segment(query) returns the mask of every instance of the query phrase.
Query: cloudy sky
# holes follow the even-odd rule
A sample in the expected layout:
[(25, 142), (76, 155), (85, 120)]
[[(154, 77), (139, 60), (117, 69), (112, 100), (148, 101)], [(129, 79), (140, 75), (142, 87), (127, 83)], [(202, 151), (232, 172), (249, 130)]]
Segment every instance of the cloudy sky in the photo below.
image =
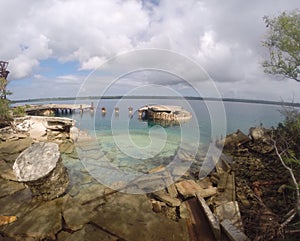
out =
[[(261, 44), (267, 30), (262, 18), (266, 15), (275, 16), (284, 11), (300, 8), (299, 0), (255, 0), (251, 1), (233, 0), (222, 1), (218, 0), (66, 0), (13, 0), (7, 1), (1, 0), (0, 17), (2, 34), (0, 40), (0, 60), (9, 61), (8, 69), (10, 72), (8, 89), (13, 92), (12, 99), (67, 96), (76, 96), (82, 84), (89, 74), (108, 60), (118, 55), (141, 49), (159, 49), (172, 51), (196, 63), (208, 73), (223, 97), (275, 100), (294, 100), (300, 102), (300, 84), (295, 81), (278, 78), (264, 74), (261, 64), (268, 54)], [(112, 90), (112, 94), (122, 94), (133, 86), (139, 77), (140, 82), (157, 83), (157, 78), (161, 78), (159, 83), (176, 89), (185, 88), (172, 75), (158, 74), (154, 76), (146, 71), (142, 76), (141, 73), (125, 76)], [(110, 71), (101, 71), (97, 88), (105, 88), (105, 80), (109, 79)], [(195, 75), (190, 84), (196, 84), (198, 80)], [(209, 96), (209, 91), (205, 93), (205, 84), (203, 84), (203, 95)], [(189, 72), (189, 68), (182, 71)], [(157, 63), (162, 59), (157, 58)]]

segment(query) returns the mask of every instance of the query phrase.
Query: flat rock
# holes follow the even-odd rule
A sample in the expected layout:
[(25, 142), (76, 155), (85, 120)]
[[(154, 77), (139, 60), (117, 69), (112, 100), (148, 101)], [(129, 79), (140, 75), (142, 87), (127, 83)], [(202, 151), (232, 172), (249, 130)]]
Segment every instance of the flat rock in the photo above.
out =
[(97, 183), (81, 189), (79, 193), (75, 198), (75, 201), (80, 204), (84, 204), (83, 205), (92, 201), (96, 199), (104, 199), (106, 194), (107, 195), (110, 192), (114, 192), (114, 191), (101, 184)]
[(71, 142), (64, 142), (59, 145), (60, 151), (60, 152), (64, 153), (69, 154), (73, 153), (75, 147), (73, 143)]
[(105, 241), (115, 241), (119, 240), (118, 238), (112, 235), (101, 230), (95, 226), (93, 225), (87, 224), (80, 230), (73, 233), (63, 232), (65, 231), (60, 232), (57, 236), (57, 241)]
[(27, 148), (33, 143), (33, 140), (31, 138), (27, 137), (28, 138), (13, 140), (14, 141), (1, 142), (0, 145), (0, 159), (10, 162), (15, 160), (19, 154), (20, 153)]
[[(89, 224), (85, 226), (85, 232), (84, 241), (100, 240), (103, 241), (114, 241), (121, 240), (116, 237), (108, 233), (101, 230), (93, 225), (89, 225)], [(74, 240), (69, 240), (72, 241)]]
[(13, 181), (3, 180), (5, 179), (0, 179), (0, 198), (3, 197), (8, 196), (6, 195), (11, 195), (21, 190), (25, 189), (25, 185), (24, 184)]
[(33, 204), (31, 200), (31, 191), (27, 188), (9, 195), (8, 195), (4, 197), (0, 198), (1, 215), (15, 216), (20, 217), (24, 215), (26, 213), (35, 208), (36, 208), (36, 204)]
[(62, 224), (61, 209), (63, 201), (61, 198), (52, 201), (46, 202), (41, 203), (41, 205), (29, 212), (22, 216), (18, 218), (18, 220), (13, 223), (6, 225), (2, 231), (10, 237), (14, 237), (18, 238), (23, 237), (30, 237), (35, 238), (40, 240), (48, 238), (55, 240), (55, 234), (62, 229)]
[(92, 222), (102, 229), (108, 231), (119, 238), (118, 240), (143, 241), (165, 240), (180, 241), (188, 241), (189, 238), (185, 220), (179, 220), (179, 222), (175, 222), (161, 215), (159, 215), (153, 212), (151, 203), (145, 195), (135, 195), (116, 193), (106, 204), (98, 208), (98, 214), (93, 218)]
[(84, 206), (77, 202), (76, 198), (73, 198), (69, 196), (68, 198), (67, 196), (63, 206), (62, 214), (66, 223), (67, 227), (73, 231), (76, 231), (82, 229), (84, 225), (90, 221), (96, 214), (97, 213), (93, 210), (94, 206), (90, 205), (84, 205)]
[(4, 179), (13, 181), (17, 181), (17, 178), (14, 173), (11, 165), (10, 165), (4, 161), (2, 160), (0, 160), (0, 177)]

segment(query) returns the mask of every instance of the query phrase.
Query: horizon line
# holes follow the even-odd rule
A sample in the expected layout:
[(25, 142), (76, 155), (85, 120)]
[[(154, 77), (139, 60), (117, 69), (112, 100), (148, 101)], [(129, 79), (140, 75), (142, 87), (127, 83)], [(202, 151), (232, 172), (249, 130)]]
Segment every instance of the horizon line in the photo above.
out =
[(14, 100), (10, 100), (12, 104), (17, 103), (29, 102), (48, 101), (71, 100), (86, 100), (91, 99), (89, 100), (100, 99), (123, 99), (121, 98), (128, 99), (181, 99), (183, 98), (189, 100), (195, 100), (220, 101), (229, 102), (252, 103), (263, 104), (278, 105), (287, 106), (300, 107), (300, 103), (298, 102), (288, 102), (282, 101), (264, 100), (254, 99), (232, 98), (227, 98), (205, 97), (185, 96), (179, 97), (181, 96), (124, 96), (117, 95), (113, 96), (93, 96), (71, 97), (52, 97), (38, 98), (28, 99)]

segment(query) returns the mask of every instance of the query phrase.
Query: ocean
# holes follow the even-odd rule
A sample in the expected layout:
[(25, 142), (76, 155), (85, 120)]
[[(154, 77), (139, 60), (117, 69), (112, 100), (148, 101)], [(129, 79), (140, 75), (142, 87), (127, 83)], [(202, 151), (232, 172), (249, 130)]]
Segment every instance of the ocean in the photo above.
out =
[[(200, 167), (205, 176), (211, 169), (210, 163), (205, 163), (205, 158), (211, 153), (212, 142), (240, 129), (247, 135), (250, 127), (262, 125), (267, 128), (276, 127), (284, 118), (279, 111), (283, 108), (278, 105), (230, 102), (176, 99), (103, 99), (99, 100), (81, 100), (74, 102), (78, 104), (93, 104), (95, 111), (85, 110), (81, 113), (79, 110), (72, 114), (68, 113), (62, 113), (58, 115), (75, 119), (75, 126), (81, 130), (87, 132), (93, 139), (84, 146), (75, 146), (81, 162), (76, 164), (68, 157), (63, 157), (69, 170), (79, 169), (82, 164), (91, 175), (101, 183), (111, 187), (118, 183), (128, 183), (143, 175), (147, 175), (158, 168), (166, 168), (172, 175), (174, 179), (179, 178), (189, 169), (196, 156), (202, 163), (196, 168)], [(192, 113), (192, 119), (179, 125), (172, 123), (156, 123), (138, 118), (138, 108), (149, 104), (172, 105), (181, 106)], [(52, 103), (75, 103), (72, 101), (52, 101)], [(115, 107), (119, 107), (119, 112), (115, 113)], [(139, 193), (140, 190), (133, 190), (132, 193)], [(103, 108), (107, 109), (105, 113), (101, 112)], [(128, 110), (132, 106), (132, 113)], [(42, 103), (29, 103), (33, 105)]]

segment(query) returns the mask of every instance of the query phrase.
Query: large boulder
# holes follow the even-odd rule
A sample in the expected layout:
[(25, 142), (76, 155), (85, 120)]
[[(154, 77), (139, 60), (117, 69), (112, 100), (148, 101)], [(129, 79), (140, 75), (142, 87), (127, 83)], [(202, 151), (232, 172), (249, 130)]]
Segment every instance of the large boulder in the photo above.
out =
[(40, 197), (45, 200), (50, 200), (62, 195), (65, 191), (69, 183), (69, 177), (66, 168), (63, 166), (61, 156), (59, 150), (59, 146), (55, 143), (47, 143), (41, 142), (39, 143), (35, 143), (20, 154), (13, 165), (13, 169), (18, 181), (26, 183), (30, 188), (34, 196)]

